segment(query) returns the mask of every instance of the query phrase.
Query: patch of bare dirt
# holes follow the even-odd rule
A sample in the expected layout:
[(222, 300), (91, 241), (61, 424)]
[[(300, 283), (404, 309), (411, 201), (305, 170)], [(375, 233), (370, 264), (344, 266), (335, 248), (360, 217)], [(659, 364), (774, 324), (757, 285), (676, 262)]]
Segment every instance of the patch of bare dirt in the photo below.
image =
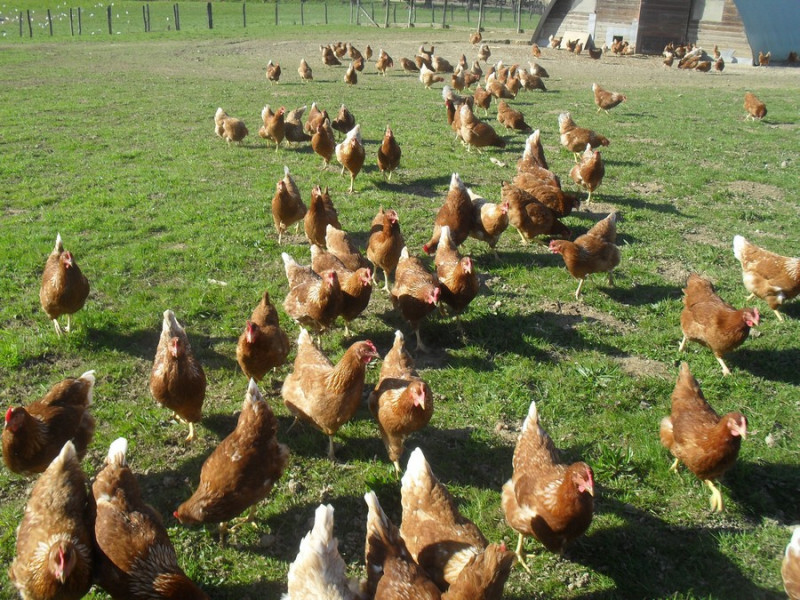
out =
[[(597, 310), (581, 302), (570, 302), (564, 303), (556, 301), (545, 301), (540, 304), (540, 308), (547, 312), (570, 317), (578, 316), (584, 321), (590, 322), (593, 321), (598, 322), (620, 333), (629, 332), (633, 330), (632, 326), (606, 313)], [(570, 318), (564, 327), (570, 327), (574, 320)]]
[(666, 281), (682, 286), (685, 284), (690, 272), (683, 264), (675, 261), (669, 261), (665, 264), (661, 264), (657, 267), (657, 271)]
[(726, 250), (730, 248), (731, 244), (729, 240), (721, 238), (719, 234), (710, 232), (701, 227), (697, 227), (685, 232), (682, 236), (684, 240), (690, 243), (698, 243), (708, 245), (722, 250)]
[(651, 181), (647, 182), (635, 182), (628, 185), (634, 191), (644, 196), (649, 196), (660, 195), (664, 193), (664, 186), (658, 182)]
[(621, 357), (613, 357), (614, 361), (617, 362), (623, 372), (628, 375), (635, 377), (655, 377), (663, 379), (669, 379), (672, 377), (669, 368), (666, 364), (659, 361), (633, 356), (623, 356)]
[(750, 199), (775, 201), (779, 202), (784, 199), (784, 192), (776, 186), (762, 183), (747, 181), (734, 181), (727, 185), (727, 190), (738, 196), (743, 196)]

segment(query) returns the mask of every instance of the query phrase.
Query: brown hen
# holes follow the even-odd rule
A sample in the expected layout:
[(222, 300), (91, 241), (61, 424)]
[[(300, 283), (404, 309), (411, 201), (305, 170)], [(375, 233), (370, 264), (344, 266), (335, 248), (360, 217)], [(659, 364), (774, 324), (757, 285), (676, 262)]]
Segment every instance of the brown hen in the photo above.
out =
[(513, 562), (513, 554), (506, 551), (504, 545), (490, 544), (475, 524), (460, 514), (454, 498), (433, 473), (421, 450), (417, 448), (411, 453), (401, 487), (402, 520), (400, 532), (412, 557), (442, 591), (450, 588), (441, 598), (451, 600), (466, 600), (470, 599), (499, 600)]
[(400, 147), (395, 138), (392, 130), (388, 124), (381, 144), (378, 150), (377, 157), (377, 163), (382, 175), (390, 181), (392, 174), (397, 168), (399, 164), (402, 152)]
[(507, 521), (519, 534), (516, 554), (521, 564), (527, 569), (523, 548), (524, 536), (532, 536), (552, 552), (562, 553), (568, 544), (583, 534), (590, 526), (593, 516), (594, 476), (591, 468), (584, 462), (564, 463), (552, 439), (540, 425), (536, 403), (532, 402), (523, 425), (514, 452), (512, 478), (504, 484), (502, 491), (502, 507)]
[(589, 193), (586, 201), (591, 202), (592, 194), (602, 182), (605, 172), (605, 167), (599, 150), (594, 152), (588, 143), (579, 163), (574, 166), (570, 171), (570, 175), (574, 182), (578, 185), (585, 188)]
[(314, 272), (310, 267), (298, 265), (294, 259), (286, 253), (282, 253), (285, 271), (289, 284), (289, 290), (284, 301), (284, 309), (289, 316), (301, 325), (312, 329), (318, 334), (330, 328), (341, 312), (342, 302), (342, 294), (339, 279), (335, 271), (325, 271), (321, 276)]
[(503, 181), (501, 193), (501, 200), (508, 203), (508, 213), (509, 223), (518, 230), (523, 244), (525, 245), (543, 235), (550, 235), (562, 237), (570, 236), (570, 230), (557, 219), (553, 210), (541, 203), (532, 195), (524, 190), (508, 183)]
[(269, 292), (265, 291), (259, 304), (254, 310), (246, 325), (245, 331), (241, 335), (237, 344), (237, 360), (242, 370), (247, 377), (260, 381), (268, 371), (284, 364), (289, 353), (289, 339), (279, 324), (277, 311), (270, 301)]
[(786, 301), (792, 299), (800, 294), (800, 258), (790, 258), (773, 253), (748, 242), (744, 237), (737, 235), (733, 241), (734, 254), (741, 264), (743, 281), (746, 288), (751, 294), (748, 300), (756, 296), (766, 301), (779, 320), (783, 321), (783, 317), (777, 309)]
[(284, 403), (296, 419), (313, 425), (329, 437), (328, 458), (335, 460), (333, 437), (342, 425), (351, 419), (361, 403), (367, 364), (374, 358), (379, 358), (374, 345), (369, 341), (356, 342), (349, 347), (335, 366), (314, 344), (307, 330), (302, 329), (298, 341), (298, 348), (293, 371), (285, 379), (281, 392)]
[(434, 221), (434, 226), (431, 238), (423, 247), (423, 251), (428, 254), (434, 253), (438, 245), (442, 227), (447, 225), (450, 229), (450, 239), (457, 246), (464, 242), (469, 235), (472, 223), (473, 208), (469, 194), (458, 173), (453, 173), (447, 195), (443, 204), (440, 208)]
[(608, 114), (609, 110), (617, 106), (628, 99), (626, 95), (616, 92), (610, 92), (604, 89), (596, 83), (592, 83), (592, 88), (594, 96), (594, 101), (598, 108), (597, 112), (604, 111)]
[(285, 137), (285, 107), (280, 107), (277, 111), (273, 112), (269, 105), (265, 105), (261, 114), (263, 123), (258, 132), (259, 136), (264, 139), (269, 139), (276, 143), (276, 152)]
[(677, 472), (678, 463), (682, 462), (702, 481), (709, 487), (712, 493), (710, 503), (712, 511), (723, 511), (722, 494), (713, 482), (733, 466), (737, 458), (742, 440), (746, 438), (747, 422), (745, 416), (736, 411), (719, 417), (705, 399), (698, 382), (691, 373), (687, 363), (683, 361), (672, 397), (671, 415), (662, 419), (660, 427), (661, 442), (676, 457), (670, 469)]
[(307, 208), (303, 202), (299, 190), (290, 173), (288, 166), (284, 166), (284, 177), (276, 183), (276, 191), (271, 203), (272, 214), (275, 227), (278, 232), (278, 243), (281, 244), (283, 234), (292, 224), (296, 224), (296, 229), (299, 229), (299, 224), (304, 218), (307, 212)]
[(32, 489), (16, 534), (16, 554), (8, 572), (10, 579), (24, 600), (77, 600), (87, 594), (92, 583), (92, 521), (88, 499), (88, 480), (81, 467), (74, 445), (69, 440), (37, 480)]
[(365, 160), (365, 152), (361, 136), (360, 125), (356, 124), (347, 134), (345, 140), (335, 147), (336, 158), (342, 166), (341, 174), (344, 174), (345, 169), (350, 173), (350, 186), (347, 192), (352, 193), (354, 190), (354, 182), (356, 177), (360, 172)]
[(721, 366), (724, 375), (730, 375), (730, 371), (722, 357), (727, 353), (739, 347), (748, 338), (751, 327), (758, 325), (760, 320), (759, 310), (752, 308), (736, 309), (722, 299), (715, 293), (711, 282), (694, 273), (689, 276), (683, 299), (684, 306), (680, 319), (683, 338), (679, 347), (681, 352), (685, 349), (687, 341), (694, 341), (709, 348)]
[(338, 219), (338, 214), (333, 204), (327, 186), (323, 191), (318, 184), (312, 187), (311, 198), (308, 209), (304, 217), (304, 229), (306, 236), (310, 243), (325, 247), (325, 242), (327, 226), (332, 224), (336, 229), (341, 229), (341, 225)]
[(409, 435), (427, 425), (433, 413), (433, 396), (429, 385), (419, 377), (412, 358), (405, 348), (403, 335), (399, 330), (395, 332), (394, 344), (385, 357), (381, 369), (378, 382), (368, 398), (368, 406), (379, 427), (384, 444), (397, 474), (401, 472), (399, 460), (403, 453), (405, 441)]
[(409, 256), (408, 250), (405, 246), (401, 252), (395, 274), (395, 283), (391, 290), (391, 300), (393, 305), (400, 313), (403, 319), (410, 324), (417, 338), (417, 350), (427, 352), (428, 348), (423, 344), (419, 330), (422, 320), (438, 306), (441, 292), (438, 279), (435, 273), (431, 273), (419, 258)]
[(376, 279), (378, 267), (383, 270), (385, 282), (383, 290), (389, 293), (388, 276), (395, 271), (405, 242), (401, 232), (397, 213), (394, 209), (385, 210), (381, 208), (372, 223), (371, 231), (366, 252), (368, 260), (373, 264), (373, 281), (377, 283)]
[(89, 410), (92, 400), (95, 378), (94, 371), (88, 371), (76, 379), (68, 378), (54, 385), (42, 399), (33, 402), (27, 406), (10, 407), (6, 412), (2, 438), (3, 460), (10, 471), (22, 474), (42, 473), (61, 451), (67, 441), (72, 441), (79, 461), (83, 459), (95, 430), (95, 421)]
[(67, 316), (66, 332), (70, 332), (71, 322), (71, 316), (84, 306), (90, 290), (88, 279), (83, 274), (69, 251), (65, 251), (60, 234), (57, 234), (55, 245), (46, 262), (43, 273), (39, 295), (41, 305), (44, 311), (53, 322), (57, 335), (61, 336), (61, 328), (58, 322), (58, 318), (63, 315)]
[(565, 240), (552, 240), (549, 245), (550, 252), (561, 254), (564, 259), (567, 270), (574, 278), (579, 280), (579, 284), (574, 295), (578, 300), (581, 288), (587, 276), (593, 273), (607, 272), (609, 285), (613, 285), (613, 278), (612, 271), (620, 263), (620, 251), (615, 244), (616, 236), (616, 213), (612, 213), (596, 224), (586, 233), (578, 237), (572, 242)]
[(160, 340), (158, 344), (150, 378), (150, 391), (157, 402), (166, 408), (172, 410), (176, 419), (189, 424), (189, 433), (185, 441), (190, 442), (195, 438), (194, 424), (202, 419), (202, 408), (206, 390), (206, 376), (200, 363), (193, 355), (188, 338), (182, 326), (178, 323), (172, 310), (164, 311)]
[(114, 598), (141, 600), (156, 598), (168, 600), (208, 600), (207, 595), (187, 577), (178, 564), (175, 549), (163, 524), (160, 514), (143, 500), (136, 478), (126, 464), (127, 442), (126, 438), (118, 438), (110, 446), (104, 467), (98, 474), (92, 486), (93, 495), (96, 503), (95, 538), (95, 578), (97, 583)]
[(574, 153), (576, 162), (578, 162), (580, 155), (585, 149), (587, 144), (590, 144), (593, 149), (599, 146), (608, 146), (610, 142), (606, 137), (600, 135), (589, 129), (577, 127), (569, 112), (567, 112), (559, 115), (558, 119), (561, 145)]
[(288, 447), (277, 442), (277, 420), (254, 380), (250, 379), (240, 415), (235, 428), (205, 460), (201, 469), (198, 487), (189, 499), (182, 503), (173, 514), (182, 524), (220, 523), (221, 539), (227, 529), (225, 523), (250, 508), (248, 519), (254, 515), (256, 504), (266, 498), (285, 469), (289, 455)]

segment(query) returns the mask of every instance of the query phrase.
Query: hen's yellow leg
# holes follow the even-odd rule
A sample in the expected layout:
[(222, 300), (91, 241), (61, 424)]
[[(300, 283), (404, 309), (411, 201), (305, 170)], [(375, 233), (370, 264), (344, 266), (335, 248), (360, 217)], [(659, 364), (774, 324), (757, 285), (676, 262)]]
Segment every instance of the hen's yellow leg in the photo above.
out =
[(526, 562), (527, 558), (523, 550), (524, 535), (519, 534), (518, 543), (515, 552), (517, 562), (531, 575), (531, 571)]
[(705, 480), (704, 482), (711, 490), (710, 504), (712, 511), (722, 512), (724, 507), (723, 502), (722, 496), (720, 491), (714, 484), (711, 480)]

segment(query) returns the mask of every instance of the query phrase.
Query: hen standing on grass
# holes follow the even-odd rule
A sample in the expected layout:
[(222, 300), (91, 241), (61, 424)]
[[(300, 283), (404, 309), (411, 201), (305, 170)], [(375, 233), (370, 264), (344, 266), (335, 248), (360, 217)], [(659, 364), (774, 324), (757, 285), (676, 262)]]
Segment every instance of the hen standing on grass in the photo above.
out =
[(350, 186), (347, 192), (352, 193), (354, 190), (354, 182), (362, 167), (365, 159), (365, 152), (361, 136), (360, 127), (357, 123), (354, 128), (347, 133), (345, 140), (335, 147), (336, 158), (342, 166), (341, 174), (343, 174), (346, 168), (350, 175)]
[(342, 303), (342, 295), (340, 283), (336, 272), (332, 270), (326, 271), (321, 275), (316, 274), (309, 266), (298, 265), (294, 259), (286, 253), (282, 253), (285, 271), (289, 285), (289, 290), (284, 301), (284, 309), (289, 316), (302, 326), (312, 328), (318, 334), (329, 329), (338, 317), (341, 311)]
[(430, 272), (423, 262), (418, 258), (409, 256), (408, 250), (405, 246), (401, 252), (395, 274), (395, 282), (391, 290), (390, 295), (393, 306), (399, 311), (403, 319), (410, 324), (416, 336), (417, 344), (417, 350), (421, 352), (428, 352), (428, 348), (422, 341), (419, 330), (422, 320), (438, 306), (441, 292), (437, 275)]
[(401, 472), (399, 460), (403, 452), (406, 438), (412, 433), (427, 425), (433, 413), (433, 396), (429, 385), (419, 377), (412, 358), (405, 348), (403, 335), (399, 330), (395, 332), (394, 345), (384, 358), (378, 382), (368, 399), (368, 406), (378, 424), (385, 447), (397, 473)]
[(744, 308), (738, 310), (720, 298), (715, 292), (711, 282), (694, 273), (689, 276), (683, 299), (684, 306), (680, 319), (681, 328), (684, 335), (679, 347), (679, 352), (683, 352), (688, 341), (694, 341), (709, 348), (721, 366), (724, 375), (730, 375), (730, 371), (722, 357), (727, 353), (737, 348), (748, 338), (751, 327), (758, 325), (760, 320), (759, 310), (752, 308)]
[(599, 186), (602, 182), (605, 172), (605, 166), (601, 156), (600, 151), (593, 151), (589, 143), (586, 148), (580, 162), (573, 167), (570, 172), (570, 176), (576, 184), (585, 188), (588, 192), (587, 203), (591, 202), (592, 194)]
[(440, 238), (442, 226), (450, 227), (450, 238), (454, 245), (458, 246), (466, 240), (469, 235), (472, 225), (473, 209), (470, 196), (458, 173), (453, 173), (447, 195), (443, 204), (440, 208), (435, 219), (432, 235), (428, 242), (423, 247), (423, 251), (428, 254), (435, 253)]
[(87, 594), (92, 582), (92, 550), (91, 521), (88, 499), (88, 481), (80, 466), (79, 460), (72, 442), (67, 442), (34, 485), (25, 509), (24, 515), (17, 529), (16, 555), (7, 574), (24, 600), (77, 600)]
[(587, 233), (576, 238), (574, 242), (563, 240), (552, 240), (549, 245), (550, 251), (557, 254), (562, 254), (569, 274), (580, 281), (575, 293), (578, 300), (583, 283), (587, 276), (594, 273), (604, 272), (608, 273), (608, 285), (613, 285), (613, 269), (620, 264), (620, 249), (615, 245), (616, 237), (616, 213), (612, 213), (594, 225)]
[(282, 236), (292, 224), (296, 224), (296, 229), (299, 229), (299, 224), (305, 217), (307, 210), (297, 186), (289, 171), (288, 166), (284, 166), (284, 178), (276, 183), (276, 191), (271, 203), (271, 208), (273, 219), (278, 235), (278, 245), (282, 243)]
[(95, 538), (96, 547), (95, 581), (113, 597), (134, 600), (148, 600), (154, 598), (169, 600), (208, 600), (208, 596), (186, 576), (178, 564), (175, 549), (163, 524), (160, 514), (143, 500), (137, 480), (126, 464), (127, 440), (121, 437), (111, 444), (105, 465), (94, 481), (92, 489), (96, 505)]
[(284, 382), (281, 393), (285, 405), (298, 420), (312, 424), (329, 437), (328, 458), (335, 460), (333, 437), (342, 425), (351, 419), (361, 403), (367, 365), (374, 358), (380, 358), (373, 343), (369, 340), (354, 343), (345, 352), (337, 364), (333, 364), (312, 341), (308, 331), (301, 329), (293, 372), (288, 375)]
[(779, 320), (783, 322), (783, 317), (777, 309), (786, 301), (792, 299), (800, 294), (800, 258), (790, 258), (773, 253), (748, 242), (744, 237), (737, 235), (733, 241), (734, 255), (741, 264), (743, 282), (746, 288), (751, 294), (749, 300), (756, 296), (766, 301)]
[(392, 174), (397, 168), (399, 164), (402, 152), (400, 147), (395, 138), (392, 129), (387, 125), (382, 143), (378, 150), (377, 157), (377, 163), (382, 175), (390, 182)]
[(376, 276), (378, 268), (383, 270), (385, 282), (383, 290), (390, 294), (388, 282), (389, 274), (395, 271), (405, 242), (401, 232), (397, 213), (394, 209), (385, 210), (381, 208), (372, 222), (371, 231), (366, 252), (368, 260), (373, 264), (373, 282), (377, 284)]
[(604, 136), (600, 135), (589, 129), (579, 127), (576, 125), (569, 112), (559, 114), (558, 120), (561, 145), (574, 153), (576, 163), (580, 157), (580, 153), (585, 151), (587, 143), (593, 148), (600, 146), (608, 146), (611, 142)]
[(254, 380), (250, 379), (236, 427), (217, 447), (203, 463), (198, 486), (192, 496), (178, 507), (173, 515), (183, 524), (220, 523), (220, 535), (222, 540), (227, 529), (226, 523), (250, 507), (248, 521), (254, 516), (256, 504), (266, 498), (285, 469), (289, 456), (289, 448), (277, 441), (277, 420)]
[(626, 95), (616, 92), (610, 92), (604, 89), (596, 83), (592, 83), (592, 88), (594, 96), (594, 101), (598, 108), (597, 112), (605, 111), (607, 115), (609, 110), (617, 106), (628, 99)]
[(277, 311), (271, 302), (268, 290), (265, 290), (260, 303), (255, 307), (237, 344), (237, 360), (242, 370), (247, 377), (260, 381), (268, 371), (284, 364), (289, 353), (289, 341), (287, 335), (280, 326)]
[(94, 371), (88, 371), (77, 379), (67, 378), (53, 386), (43, 399), (32, 402), (26, 407), (19, 406), (9, 408), (6, 413), (2, 437), (3, 458), (6, 465), (12, 472), (25, 474), (44, 472), (69, 440), (73, 441), (78, 460), (82, 460), (95, 431), (95, 421), (89, 411), (95, 382)]
[(206, 376), (200, 363), (193, 355), (187, 336), (183, 328), (178, 322), (172, 310), (167, 309), (164, 313), (161, 333), (150, 377), (150, 389), (153, 396), (159, 404), (173, 411), (176, 419), (189, 424), (189, 433), (185, 441), (190, 442), (195, 438), (194, 424), (202, 419), (202, 410), (206, 389)]
[(592, 469), (584, 462), (576, 462), (569, 465), (563, 462), (555, 445), (549, 435), (540, 425), (536, 403), (532, 402), (518, 439), (513, 458), (513, 476), (502, 488), (502, 506), (507, 521), (519, 534), (518, 546), (515, 552), (520, 563), (527, 569), (523, 547), (524, 536), (533, 536), (550, 551), (562, 553), (569, 543), (583, 534), (590, 526), (593, 516), (594, 481)]
[(57, 234), (55, 245), (45, 264), (39, 295), (41, 305), (44, 311), (53, 322), (56, 333), (59, 337), (62, 331), (57, 319), (62, 315), (67, 315), (67, 324), (64, 331), (69, 332), (71, 327), (71, 316), (83, 307), (90, 291), (89, 281), (83, 274), (69, 251), (65, 251), (60, 234)]
[(712, 494), (710, 500), (711, 510), (720, 512), (724, 509), (720, 490), (712, 483), (735, 464), (742, 440), (746, 439), (747, 419), (740, 412), (731, 412), (720, 418), (706, 401), (698, 383), (690, 371), (687, 363), (683, 362), (680, 368), (680, 373), (672, 395), (671, 415), (662, 419), (660, 429), (661, 442), (676, 457), (670, 469), (676, 472), (680, 461), (711, 489)]

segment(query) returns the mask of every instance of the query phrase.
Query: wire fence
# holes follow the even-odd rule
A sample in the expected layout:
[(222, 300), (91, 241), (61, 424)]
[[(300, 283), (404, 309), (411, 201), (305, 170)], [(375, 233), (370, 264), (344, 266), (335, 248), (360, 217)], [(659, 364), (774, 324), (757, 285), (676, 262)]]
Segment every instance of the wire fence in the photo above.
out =
[(422, 26), (515, 29), (519, 31), (535, 26), (544, 7), (542, 0), (485, 0), (428, 2), (417, 0), (394, 1), (388, 0), (315, 1), (225, 2), (188, 1), (179, 3), (166, 1), (144, 2), (123, 0), (109, 3), (100, 2), (86, 6), (70, 6), (65, 2), (49, 7), (17, 9), (7, 4), (0, 9), (0, 37), (5, 38), (44, 38), (121, 35), (161, 31), (220, 32), (232, 33), (238, 30), (253, 30), (292, 26), (346, 25), (370, 27), (405, 27)]

